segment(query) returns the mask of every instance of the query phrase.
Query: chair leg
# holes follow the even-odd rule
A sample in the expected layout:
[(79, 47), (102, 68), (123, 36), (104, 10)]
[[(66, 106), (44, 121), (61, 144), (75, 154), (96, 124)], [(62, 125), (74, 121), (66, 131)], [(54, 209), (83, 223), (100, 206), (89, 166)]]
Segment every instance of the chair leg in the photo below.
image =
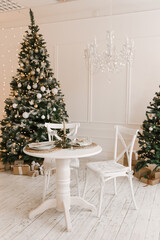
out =
[(133, 183), (132, 180), (133, 176), (131, 175), (128, 176), (128, 177), (130, 185), (131, 193), (133, 202), (136, 210), (138, 209), (135, 199), (133, 187)]
[(74, 170), (77, 184), (78, 196), (80, 196), (80, 192), (79, 179), (79, 173), (78, 169), (74, 168), (73, 170)]
[(85, 181), (83, 193), (82, 197), (84, 198), (85, 196), (86, 191), (88, 182), (88, 176), (89, 172), (88, 169), (83, 170), (85, 171)]
[(48, 177), (49, 171), (47, 170), (45, 170), (44, 175), (44, 182), (43, 195), (43, 202), (45, 199), (48, 186)]
[(114, 178), (114, 185), (115, 195), (117, 195), (117, 189), (116, 178)]
[(49, 188), (50, 178), (51, 174), (51, 170), (48, 170), (47, 185), (47, 190)]
[(99, 218), (101, 214), (102, 202), (104, 190), (104, 183), (105, 182), (101, 181), (101, 186), (100, 193), (99, 204), (98, 215), (97, 215)]

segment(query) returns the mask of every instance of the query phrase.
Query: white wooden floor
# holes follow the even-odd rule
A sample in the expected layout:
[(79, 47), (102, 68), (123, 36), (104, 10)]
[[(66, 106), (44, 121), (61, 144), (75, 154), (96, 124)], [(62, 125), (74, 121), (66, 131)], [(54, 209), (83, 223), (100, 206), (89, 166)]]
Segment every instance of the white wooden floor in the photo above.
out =
[[(30, 210), (41, 203), (42, 197), (43, 176), (39, 176), (35, 178), (17, 175), (12, 175), (11, 172), (0, 172), (0, 240), (72, 240), (138, 240), (160, 240), (160, 184), (153, 186), (147, 186), (134, 178), (134, 183), (135, 195), (139, 210), (134, 210), (129, 193), (129, 185), (126, 178), (119, 178), (118, 183), (118, 196), (113, 196), (112, 182), (106, 184), (102, 213), (100, 220), (91, 212), (73, 206), (70, 211), (72, 224), (73, 228), (72, 232), (65, 232), (65, 226), (64, 215), (53, 209), (49, 210), (32, 220), (28, 220), (28, 214)], [(87, 200), (96, 205), (98, 202), (98, 183), (92, 182), (92, 186), (89, 188), (86, 196)], [(55, 192), (55, 187), (54, 183), (55, 177), (53, 174), (50, 191), (48, 197), (54, 196)], [(76, 195), (76, 187), (73, 181), (72, 184), (72, 194)], [(81, 178), (81, 187), (83, 187), (83, 182)]]

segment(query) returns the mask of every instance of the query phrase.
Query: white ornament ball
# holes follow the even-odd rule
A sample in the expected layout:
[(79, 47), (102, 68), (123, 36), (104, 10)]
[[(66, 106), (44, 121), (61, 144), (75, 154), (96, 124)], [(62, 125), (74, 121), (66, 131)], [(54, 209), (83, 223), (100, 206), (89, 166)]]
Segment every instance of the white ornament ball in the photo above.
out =
[(32, 99), (29, 103), (31, 104), (29, 105), (33, 105), (34, 103), (34, 101)]
[(35, 89), (37, 88), (37, 84), (36, 82), (33, 86), (34, 90)]
[(28, 84), (27, 89), (30, 90), (31, 88), (30, 84), (29, 86)]
[(51, 75), (48, 79), (49, 79), (50, 82), (52, 79)]
[(45, 119), (45, 115), (43, 115), (42, 114), (41, 119)]
[(47, 89), (43, 86), (40, 87), (42, 88), (40, 88), (42, 92), (43, 92)]
[(26, 118), (25, 119), (29, 117), (29, 113), (28, 112), (24, 112), (22, 116), (24, 117), (22, 118)]
[(50, 94), (50, 90), (48, 89), (46, 90), (47, 94)]
[(31, 72), (31, 75), (35, 75), (35, 71), (33, 69)]
[(57, 88), (53, 88), (52, 91), (52, 93), (56, 95), (58, 93), (58, 89)]
[(39, 73), (40, 72), (40, 68), (38, 68), (35, 70)]
[(22, 86), (21, 83), (18, 83), (18, 87), (20, 88)]
[(56, 110), (55, 106), (53, 109), (54, 113)]
[(37, 95), (38, 100), (39, 98), (40, 100), (42, 96), (39, 92)]
[(154, 129), (151, 127), (150, 126), (149, 131), (152, 131)]
[(22, 63), (20, 63), (20, 66), (23, 67), (25, 65)]
[(45, 67), (46, 63), (44, 62), (42, 62), (41, 65), (43, 67)]
[(15, 102), (13, 105), (13, 108), (17, 108), (17, 104)]

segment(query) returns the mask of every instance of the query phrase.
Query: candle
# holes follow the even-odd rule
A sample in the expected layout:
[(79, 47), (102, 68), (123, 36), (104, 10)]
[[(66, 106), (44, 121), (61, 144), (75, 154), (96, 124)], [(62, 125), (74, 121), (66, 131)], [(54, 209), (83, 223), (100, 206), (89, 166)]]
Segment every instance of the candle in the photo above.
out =
[(66, 135), (66, 131), (65, 124), (65, 120), (63, 120), (63, 125), (64, 135)]

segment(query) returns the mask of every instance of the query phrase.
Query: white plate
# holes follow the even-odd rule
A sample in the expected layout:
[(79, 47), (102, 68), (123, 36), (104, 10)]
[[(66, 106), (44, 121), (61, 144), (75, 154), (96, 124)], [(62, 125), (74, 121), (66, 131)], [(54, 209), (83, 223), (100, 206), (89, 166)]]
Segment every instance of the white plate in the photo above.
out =
[(74, 145), (77, 146), (87, 146), (92, 144), (93, 143), (88, 140), (84, 138), (82, 139), (75, 139), (72, 143), (73, 147)]
[(40, 142), (38, 143), (34, 143), (28, 144), (29, 148), (34, 149), (50, 149), (54, 147), (55, 146), (53, 142)]

